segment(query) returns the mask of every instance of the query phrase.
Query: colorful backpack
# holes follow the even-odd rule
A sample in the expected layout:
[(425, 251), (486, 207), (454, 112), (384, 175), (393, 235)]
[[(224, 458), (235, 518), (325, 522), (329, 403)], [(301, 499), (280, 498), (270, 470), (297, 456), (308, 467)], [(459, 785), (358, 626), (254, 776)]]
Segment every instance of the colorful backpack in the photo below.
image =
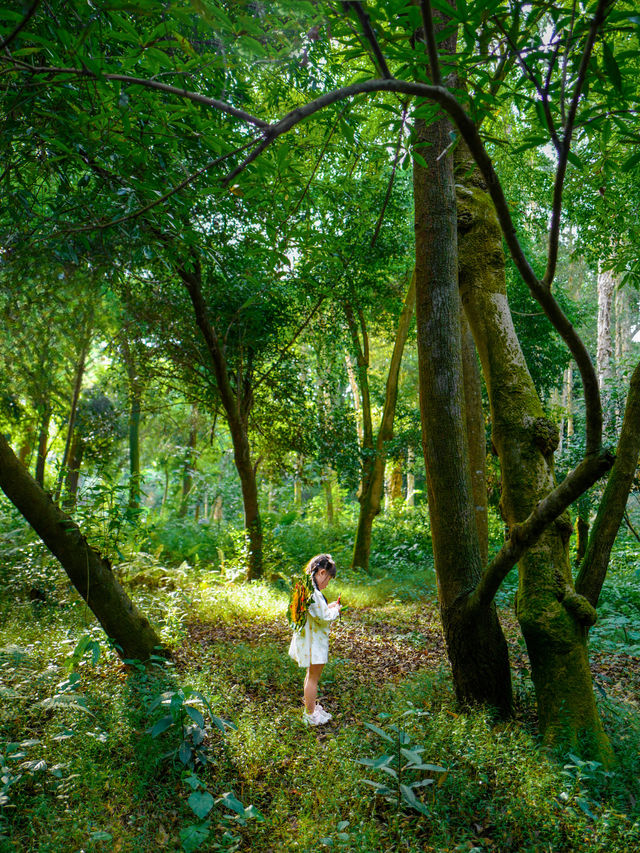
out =
[(290, 626), (296, 631), (301, 631), (306, 623), (308, 610), (309, 606), (313, 600), (314, 588), (311, 576), (305, 572), (293, 581), (291, 585), (290, 599), (287, 611), (287, 616)]

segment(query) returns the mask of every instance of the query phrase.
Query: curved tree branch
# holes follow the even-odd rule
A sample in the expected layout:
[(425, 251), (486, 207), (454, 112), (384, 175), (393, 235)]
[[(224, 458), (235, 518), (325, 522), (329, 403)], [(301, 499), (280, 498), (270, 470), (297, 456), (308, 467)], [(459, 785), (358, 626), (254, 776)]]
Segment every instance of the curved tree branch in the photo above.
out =
[(0, 42), (0, 50), (3, 50), (8, 47), (11, 42), (15, 39), (22, 30), (28, 23), (35, 13), (40, 3), (40, 0), (34, 0), (34, 1), (24, 17), (17, 25), (12, 32), (8, 35), (4, 41)]

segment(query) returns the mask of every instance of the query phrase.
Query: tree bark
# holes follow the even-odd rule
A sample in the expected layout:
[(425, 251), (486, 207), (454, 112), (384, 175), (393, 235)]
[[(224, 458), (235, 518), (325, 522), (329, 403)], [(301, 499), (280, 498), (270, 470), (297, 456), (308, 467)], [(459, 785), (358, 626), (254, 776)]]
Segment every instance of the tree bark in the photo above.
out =
[(392, 437), (402, 359), (414, 312), (416, 288), (414, 272), (411, 278), (398, 323), (386, 384), (383, 412), (374, 445), (367, 371), (369, 362), (368, 343), (363, 317), (361, 321), (363, 343), (360, 347), (354, 316), (347, 311), (347, 316), (354, 341), (358, 346), (358, 360), (363, 418), (363, 457), (361, 485), (358, 496), (360, 508), (351, 567), (358, 567), (368, 570), (369, 564), (373, 521), (380, 511), (383, 493), (386, 461), (385, 445)]
[[(553, 455), (558, 439), (555, 425), (546, 419), (515, 334), (506, 295), (502, 237), (491, 200), (482, 187), (475, 185), (459, 190), (458, 213), (461, 235), (459, 256), (461, 293), (481, 360), (491, 407), (493, 443), (500, 457), (502, 480), (501, 511), (510, 531), (523, 521), (555, 486)], [(587, 631), (596, 614), (586, 599), (576, 593), (573, 585), (568, 546), (572, 526), (567, 511), (551, 524), (520, 560), (516, 613), (527, 645), (538, 706), (539, 727), (545, 743), (576, 749), (585, 737), (594, 757), (606, 764), (613, 762), (613, 753), (596, 709), (587, 651)]]
[(146, 661), (161, 648), (161, 641), (148, 621), (136, 608), (114, 576), (108, 561), (89, 545), (74, 521), (57, 506), (29, 474), (13, 453), (5, 438), (0, 433), (0, 487), (62, 565), (71, 582), (99, 621), (108, 636), (115, 641), (117, 651), (122, 658)]
[(198, 432), (198, 413), (197, 408), (194, 404), (191, 408), (188, 440), (183, 469), (181, 502), (178, 515), (182, 518), (186, 516), (193, 486), (195, 467), (195, 460)]
[(600, 262), (597, 282), (598, 304), (597, 331), (597, 371), (598, 381), (601, 392), (605, 392), (613, 374), (613, 345), (611, 327), (611, 313), (615, 282), (613, 274), (610, 269), (604, 269)]
[(445, 118), (439, 118), (428, 126), (418, 118), (414, 131), (416, 140), (413, 169), (416, 247), (416, 306), (418, 339), (419, 385), (423, 443), (434, 555), (443, 627), (458, 700), (465, 706), (479, 702), (493, 705), (503, 717), (510, 713), (512, 704), (510, 670), (506, 643), (492, 602), (487, 606), (474, 606), (469, 596), (481, 577), (482, 565), (475, 516), (464, 415), (464, 396), (457, 259), (457, 219), (452, 157), (447, 151), (451, 144), (451, 125)]
[(46, 403), (43, 410), (38, 431), (37, 452), (35, 475), (36, 482), (44, 489), (45, 469), (48, 446), (49, 430), (52, 412), (49, 403)]
[(407, 450), (407, 477), (406, 500), (407, 507), (415, 507), (415, 475), (413, 467), (415, 460), (415, 455), (413, 447), (409, 446)]
[[(213, 325), (210, 320), (201, 289), (201, 270), (199, 262), (195, 261), (191, 268), (179, 267), (178, 272), (189, 294), (193, 306), (197, 324), (204, 338), (211, 360), (221, 402), (224, 409), (232, 440), (235, 464), (240, 480), (243, 499), (244, 521), (249, 547), (247, 579), (251, 580), (261, 577), (263, 566), (263, 536), (255, 468), (252, 464), (248, 432), (248, 420), (253, 398), (250, 387), (238, 387), (235, 393), (231, 383), (226, 358)], [(239, 377), (239, 385), (244, 384), (244, 377)]]
[(389, 492), (390, 500), (392, 505), (397, 502), (403, 500), (403, 482), (402, 461), (399, 459), (395, 459), (393, 463), (391, 471)]
[(486, 443), (480, 372), (478, 366), (476, 347), (464, 311), (461, 314), (462, 353), (466, 423), (466, 428), (470, 462), (475, 517), (482, 563), (486, 564), (488, 557), (488, 498), (486, 478)]
[(593, 607), (597, 605), (609, 562), (611, 550), (623, 518), (629, 494), (637, 467), (640, 453), (640, 365), (638, 365), (632, 376), (615, 462), (609, 476), (594, 522), (585, 555), (576, 580), (576, 591), (585, 596)]
[(91, 319), (87, 326), (86, 334), (83, 341), (78, 358), (76, 367), (65, 445), (58, 475), (54, 497), (55, 502), (59, 500), (66, 469), (68, 464), (71, 445), (73, 439), (78, 406), (86, 364), (86, 362), (91, 340)]

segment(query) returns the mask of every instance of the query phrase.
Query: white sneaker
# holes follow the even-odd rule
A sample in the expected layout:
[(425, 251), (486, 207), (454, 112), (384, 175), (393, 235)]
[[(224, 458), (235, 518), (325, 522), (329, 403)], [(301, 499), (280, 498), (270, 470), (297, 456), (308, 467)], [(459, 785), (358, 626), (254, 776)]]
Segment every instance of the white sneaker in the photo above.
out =
[(303, 713), (303, 720), (307, 725), (316, 726), (325, 724), (327, 721), (324, 714), (318, 709), (317, 705), (314, 711), (310, 716), (305, 710)]
[(321, 704), (317, 702), (316, 707), (316, 711), (320, 711), (323, 716), (324, 716), (325, 720), (325, 722), (327, 722), (332, 719), (332, 714), (325, 710)]

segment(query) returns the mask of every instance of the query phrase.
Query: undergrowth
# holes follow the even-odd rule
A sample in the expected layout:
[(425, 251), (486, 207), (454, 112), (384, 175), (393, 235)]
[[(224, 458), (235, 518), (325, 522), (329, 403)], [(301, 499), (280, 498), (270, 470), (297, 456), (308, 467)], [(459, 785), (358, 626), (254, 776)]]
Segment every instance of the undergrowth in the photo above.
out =
[[(537, 741), (531, 688), (520, 690), (516, 719), (497, 725), (485, 712), (459, 713), (446, 666), (431, 666), (409, 675), (372, 681), (364, 662), (333, 655), (320, 683), (335, 722), (322, 732), (304, 727), (301, 716), (302, 671), (288, 658), (274, 627), (282, 624), (287, 598), (284, 580), (310, 553), (339, 548), (318, 530), (273, 532), (272, 553), (281, 555), (269, 581), (242, 585), (219, 566), (186, 560), (167, 565), (160, 554), (133, 555), (117, 571), (177, 653), (179, 665), (147, 670), (123, 667), (53, 561), (24, 532), (8, 526), (1, 569), (0, 730), (0, 851), (98, 851), (201, 850), (302, 851), (341, 850), (356, 853), (474, 851), (537, 853), (544, 851), (633, 851), (640, 846), (640, 716), (631, 702), (602, 698), (601, 712), (621, 763), (613, 772), (573, 755), (547, 754)], [(403, 540), (401, 520), (385, 522), (370, 576), (342, 569), (328, 591), (361, 610), (363, 625), (384, 624), (398, 635), (422, 641), (414, 619), (420, 607), (436, 608), (430, 544), (413, 530)], [(604, 615), (617, 609), (634, 621), (637, 601), (629, 558), (621, 556), (604, 595)], [(221, 627), (219, 636), (208, 642), (191, 642), (188, 628), (194, 619)], [(616, 654), (625, 636), (608, 630), (605, 624), (597, 643)], [(249, 639), (225, 639), (224, 625), (254, 625)], [(414, 755), (413, 766), (404, 769), (402, 748)], [(397, 780), (382, 767), (402, 773)]]

